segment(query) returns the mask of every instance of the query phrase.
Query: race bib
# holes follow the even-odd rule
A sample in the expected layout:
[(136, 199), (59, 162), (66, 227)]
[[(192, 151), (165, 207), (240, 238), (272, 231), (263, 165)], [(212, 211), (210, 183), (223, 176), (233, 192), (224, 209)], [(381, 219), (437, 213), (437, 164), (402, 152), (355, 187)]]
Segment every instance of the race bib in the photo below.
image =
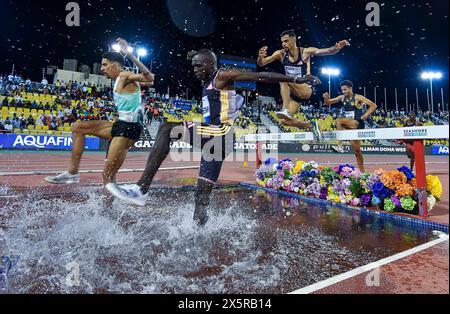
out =
[(285, 70), (286, 76), (295, 77), (301, 77), (302, 75), (302, 71), (301, 67), (285, 66)]
[(345, 118), (350, 119), (354, 119), (355, 117), (355, 112), (353, 111), (345, 111), (344, 114)]
[(211, 114), (210, 111), (210, 104), (207, 96), (204, 96), (202, 99), (203, 117), (204, 115), (205, 121), (206, 122), (208, 122)]

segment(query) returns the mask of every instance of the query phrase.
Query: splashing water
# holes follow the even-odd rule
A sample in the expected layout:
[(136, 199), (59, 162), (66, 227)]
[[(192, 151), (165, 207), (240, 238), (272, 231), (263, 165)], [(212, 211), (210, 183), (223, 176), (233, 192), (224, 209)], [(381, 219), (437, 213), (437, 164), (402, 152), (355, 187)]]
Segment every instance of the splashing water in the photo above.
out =
[[(87, 188), (87, 193), (66, 195), (41, 195), (36, 191), (19, 201), (7, 201), (0, 209), (0, 248), (2, 254), (20, 256), (20, 262), (7, 274), (6, 283), (0, 292), (15, 293), (277, 293), (290, 291), (374, 261), (426, 241), (429, 234), (393, 229), (388, 226), (376, 229), (377, 223), (358, 219), (337, 209), (328, 210), (302, 203), (286, 205), (286, 199), (240, 188), (214, 190), (208, 224), (201, 229), (192, 220), (194, 198), (192, 190), (155, 190), (150, 193), (151, 204), (144, 208), (135, 208), (116, 201), (111, 208), (105, 207), (97, 189)], [(398, 234), (403, 235), (403, 239), (398, 241)]]

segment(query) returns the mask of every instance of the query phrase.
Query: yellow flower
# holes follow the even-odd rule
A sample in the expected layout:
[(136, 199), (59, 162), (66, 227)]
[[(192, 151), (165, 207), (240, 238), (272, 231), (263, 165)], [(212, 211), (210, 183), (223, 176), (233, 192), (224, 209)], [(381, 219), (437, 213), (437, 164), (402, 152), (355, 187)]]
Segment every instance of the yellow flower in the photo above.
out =
[(297, 161), (296, 165), (293, 172), (294, 174), (298, 174), (300, 173), (302, 168), (305, 163), (305, 161)]
[(437, 176), (429, 175), (426, 177), (427, 187), (427, 191), (431, 193), (434, 197), (439, 198), (441, 197), (443, 192), (442, 188), (442, 184), (438, 177)]
[(325, 180), (325, 179), (321, 174), (320, 179), (320, 184), (323, 185), (326, 183)]

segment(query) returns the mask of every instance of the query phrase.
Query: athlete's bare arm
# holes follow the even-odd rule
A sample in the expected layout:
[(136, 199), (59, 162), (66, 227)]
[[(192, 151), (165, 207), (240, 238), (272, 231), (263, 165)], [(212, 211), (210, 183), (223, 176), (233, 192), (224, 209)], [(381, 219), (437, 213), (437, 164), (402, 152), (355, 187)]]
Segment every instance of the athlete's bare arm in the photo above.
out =
[(320, 48), (312, 47), (306, 48), (303, 52), (303, 57), (305, 61), (310, 58), (314, 56), (323, 56), (334, 55), (336, 54), (345, 47), (350, 45), (350, 43), (346, 40), (341, 40), (333, 46), (328, 48)]
[(225, 71), (220, 71), (217, 77), (216, 82), (216, 88), (220, 89), (224, 88), (234, 81), (245, 81), (265, 83), (277, 83), (286, 82), (298, 84), (310, 83), (314, 85), (322, 84), (321, 83), (320, 79), (314, 76), (294, 77), (290, 77), (282, 74), (270, 72), (243, 72), (231, 70)]
[(117, 42), (121, 48), (121, 52), (125, 54), (138, 68), (140, 73), (139, 74), (135, 74), (131, 72), (122, 72), (119, 76), (129, 82), (153, 82), (155, 78), (154, 74), (152, 74), (148, 68), (141, 62), (130, 52), (128, 50), (129, 45), (128, 45), (127, 41), (121, 38), (117, 38)]
[(324, 101), (324, 105), (332, 105), (337, 104), (341, 102), (343, 102), (344, 98), (345, 97), (341, 95), (335, 98), (331, 99), (330, 100), (330, 96), (328, 92), (327, 92), (323, 94)]
[(278, 60), (278, 61), (282, 62), (283, 55), (284, 51), (282, 50), (278, 50), (274, 52), (271, 56), (267, 56), (267, 51), (268, 47), (264, 45), (259, 51), (259, 53), (257, 61), (258, 66), (262, 67), (267, 65), (273, 62)]
[(363, 121), (367, 120), (370, 116), (371, 115), (375, 112), (378, 107), (374, 102), (361, 95), (357, 95), (356, 94), (355, 99), (359, 104), (365, 104), (369, 106), (369, 107), (365, 114), (361, 116), (361, 118)]

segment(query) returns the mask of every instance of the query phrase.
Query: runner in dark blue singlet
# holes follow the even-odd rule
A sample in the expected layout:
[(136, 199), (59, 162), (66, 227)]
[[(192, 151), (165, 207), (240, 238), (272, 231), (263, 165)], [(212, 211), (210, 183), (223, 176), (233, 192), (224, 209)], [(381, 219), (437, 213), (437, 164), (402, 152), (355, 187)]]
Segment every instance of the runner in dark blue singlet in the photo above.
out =
[[(341, 103), (343, 104), (342, 116), (336, 120), (336, 124), (337, 130), (346, 130), (365, 129), (365, 121), (376, 111), (377, 107), (375, 103), (361, 95), (355, 94), (353, 92), (353, 82), (346, 80), (341, 83), (341, 87), (342, 95), (332, 99), (330, 99), (330, 95), (327, 93), (324, 94), (324, 105), (331, 105)], [(364, 173), (364, 161), (361, 149), (361, 140), (350, 141), (355, 154), (358, 166), (360, 171)], [(342, 145), (332, 146), (337, 152), (342, 153), (344, 152)], [(368, 110), (364, 113), (364, 104), (369, 106)]]
[[(309, 47), (305, 48), (297, 46), (297, 38), (295, 30), (286, 30), (280, 34), (283, 49), (277, 50), (270, 56), (267, 55), (268, 46), (265, 46), (260, 49), (257, 63), (261, 68), (277, 60), (281, 62), (284, 67), (285, 75), (289, 76), (300, 77), (311, 74), (311, 58), (315, 56), (322, 56), (335, 55), (346, 46), (350, 45), (347, 40), (342, 40), (338, 42), (333, 46), (328, 48), (321, 48)], [(297, 84), (281, 83), (281, 95), (283, 102), (283, 111), (277, 112), (277, 116), (281, 119), (281, 123), (288, 126), (289, 121), (298, 110), (301, 101), (310, 99), (312, 92), (312, 87), (307, 84)], [(303, 122), (298, 127), (311, 130), (315, 133), (317, 131), (310, 122)]]
[(195, 205), (194, 220), (201, 225), (205, 224), (208, 219), (207, 209), (209, 205), (210, 195), (219, 177), (225, 158), (233, 151), (234, 141), (233, 123), (235, 119), (239, 116), (243, 98), (236, 93), (234, 86), (234, 81), (244, 81), (266, 83), (275, 83), (286, 82), (297, 84), (310, 83), (314, 85), (320, 84), (320, 80), (315, 76), (301, 77), (293, 77), (275, 73), (261, 72), (243, 72), (232, 70), (218, 69), (216, 56), (212, 51), (204, 49), (190, 53), (188, 57), (191, 61), (194, 74), (203, 86), (203, 94), (202, 101), (204, 118), (202, 123), (166, 123), (161, 126), (156, 137), (155, 143), (149, 156), (145, 171), (137, 185), (122, 189), (122, 194), (117, 197), (127, 202), (141, 206), (146, 204), (146, 196), (153, 179), (159, 168), (170, 152), (170, 143), (174, 140), (182, 140), (195, 146), (200, 145), (202, 156), (200, 166), (200, 171), (195, 198)]

